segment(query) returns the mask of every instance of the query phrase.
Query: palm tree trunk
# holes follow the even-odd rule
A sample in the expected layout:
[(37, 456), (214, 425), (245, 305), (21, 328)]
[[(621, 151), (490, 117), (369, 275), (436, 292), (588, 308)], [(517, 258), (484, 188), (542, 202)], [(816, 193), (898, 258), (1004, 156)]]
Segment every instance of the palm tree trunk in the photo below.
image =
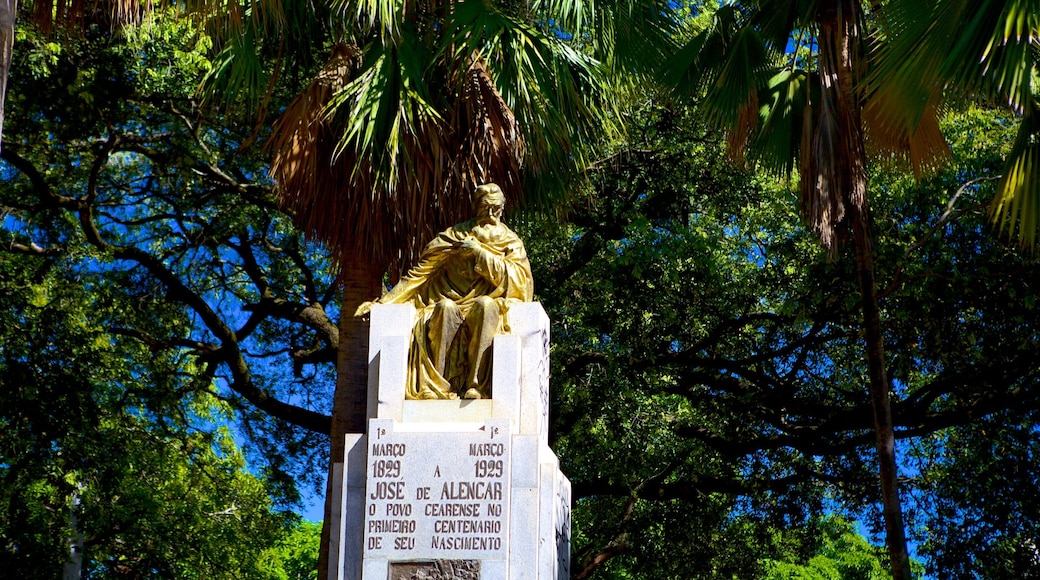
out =
[(17, 0), (0, 0), (0, 136), (2, 136), (4, 117), (4, 106), (7, 82), (11, 65), (17, 10)]
[(874, 418), (882, 496), (883, 515), (893, 580), (909, 580), (911, 575), (898, 486), (898, 473), (895, 455), (895, 442), (887, 375), (885, 367), (884, 350), (874, 273), (872, 241), (866, 211), (854, 211), (852, 218), (853, 240), (856, 255), (858, 279), (861, 294), (871, 401)]
[(382, 269), (366, 259), (357, 259), (344, 267), (342, 276), (343, 298), (339, 323), (339, 348), (337, 364), (337, 382), (333, 401), (329, 471), (326, 493), (325, 510), (318, 564), (319, 580), (327, 580), (332, 516), (333, 496), (332, 487), (335, 464), (339, 462), (341, 474), (345, 447), (345, 435), (349, 433), (362, 433), (366, 430), (367, 401), (369, 320), (352, 316), (361, 303), (379, 297), (382, 291)]
[(858, 283), (861, 294), (869, 386), (876, 435), (883, 510), (891, 569), (894, 580), (910, 580), (909, 561), (900, 502), (892, 416), (874, 269), (872, 236), (870, 232), (867, 187), (866, 156), (860, 99), (857, 89), (861, 83), (860, 56), (863, 50), (860, 28), (862, 9), (861, 0), (839, 0), (820, 4), (817, 15), (820, 32), (819, 57), (823, 99), (835, 113), (831, 131), (833, 148), (823, 151), (835, 160), (829, 176), (837, 184), (851, 229), (856, 258)]

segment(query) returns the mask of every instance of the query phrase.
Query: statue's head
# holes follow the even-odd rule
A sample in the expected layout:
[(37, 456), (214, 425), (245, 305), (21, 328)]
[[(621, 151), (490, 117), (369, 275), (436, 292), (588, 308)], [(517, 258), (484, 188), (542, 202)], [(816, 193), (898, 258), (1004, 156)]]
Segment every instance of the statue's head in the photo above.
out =
[(479, 185), (474, 191), (473, 196), (473, 200), (474, 208), (479, 210), (480, 206), (489, 206), (501, 209), (505, 207), (505, 197), (503, 192), (500, 187), (495, 183)]

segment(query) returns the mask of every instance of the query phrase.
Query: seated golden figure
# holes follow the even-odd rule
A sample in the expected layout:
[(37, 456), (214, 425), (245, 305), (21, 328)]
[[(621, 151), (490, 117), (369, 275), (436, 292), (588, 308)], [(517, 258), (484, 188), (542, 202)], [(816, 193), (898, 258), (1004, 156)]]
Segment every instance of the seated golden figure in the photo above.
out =
[[(475, 218), (443, 231), (425, 247), (416, 266), (376, 302), (384, 304), (413, 303), (418, 313), (409, 354), (409, 374), (405, 399), (490, 398), (491, 364), (491, 345), (494, 335), (509, 332), (507, 313), (510, 303), (533, 300), (533, 281), (530, 266), (522, 240), (500, 220), (506, 202), (502, 190), (496, 184), (484, 184), (474, 190)], [(366, 313), (373, 303), (365, 303), (358, 310), (359, 315)]]

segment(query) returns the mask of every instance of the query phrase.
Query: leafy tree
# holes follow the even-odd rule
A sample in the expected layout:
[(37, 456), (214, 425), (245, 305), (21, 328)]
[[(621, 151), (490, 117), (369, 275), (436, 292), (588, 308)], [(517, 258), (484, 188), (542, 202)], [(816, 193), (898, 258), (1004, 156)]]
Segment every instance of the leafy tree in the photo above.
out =
[[(26, 50), (12, 78), (8, 140), (2, 152), (3, 266), (2, 447), (4, 563), (28, 577), (50, 576), (69, 559), (69, 542), (82, 546), (84, 575), (260, 576), (259, 554), (282, 535), (296, 491), (283, 463), (268, 462), (262, 478), (245, 472), (245, 460), (224, 424), (238, 415), (241, 429), (269, 447), (300, 445), (295, 458), (306, 458), (307, 438), (255, 410), (328, 430), (320, 397), (311, 402), (293, 381), (285, 381), (287, 403), (269, 396), (248, 366), (278, 356), (304, 363), (324, 348), (321, 331), (330, 329), (317, 289), (322, 277), (286, 218), (271, 217), (269, 189), (235, 181), (258, 168), (244, 160), (227, 174), (215, 162), (217, 155), (235, 160), (232, 134), (209, 130), (190, 98), (192, 82), (206, 65), (205, 44), (186, 20), (171, 21), (140, 45), (102, 34), (51, 43), (25, 29), (19, 43)], [(259, 270), (315, 300), (303, 305), (275, 295)], [(178, 64), (162, 76), (154, 74), (170, 62)], [(277, 354), (265, 350), (272, 340), (280, 341)], [(253, 416), (238, 413), (253, 400)]]
[(188, 373), (190, 362), (172, 353), (153, 353), (139, 341), (112, 335), (102, 325), (144, 306), (155, 323), (184, 328), (183, 312), (160, 303), (132, 305), (97, 282), (97, 273), (76, 268), (63, 256), (17, 239), (7, 242), (8, 253), (0, 264), (0, 299), (4, 305), (0, 334), (4, 348), (0, 358), (0, 501), (3, 507), (0, 519), (0, 558), (6, 574), (22, 578), (53, 578), (66, 562), (87, 577), (143, 576), (237, 578), (258, 571), (257, 553), (280, 536), (291, 514), (274, 512), (266, 482), (245, 471), (245, 461), (225, 427), (216, 431), (202, 427), (226, 419), (227, 408), (215, 396), (212, 385)]

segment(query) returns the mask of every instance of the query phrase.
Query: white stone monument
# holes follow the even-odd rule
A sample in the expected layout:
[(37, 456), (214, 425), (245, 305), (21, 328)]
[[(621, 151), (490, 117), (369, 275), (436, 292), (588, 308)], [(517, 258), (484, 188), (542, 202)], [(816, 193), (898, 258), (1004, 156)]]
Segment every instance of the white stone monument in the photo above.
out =
[(405, 400), (408, 353), (416, 310), (409, 304), (376, 304), (371, 311), (368, 434), (348, 435), (344, 472), (338, 475), (338, 521), (333, 521), (329, 578), (345, 580), (563, 580), (569, 578), (570, 548), (570, 485), (548, 443), (549, 318), (538, 303), (520, 303), (509, 308), (510, 333), (493, 338), (492, 398), (473, 400)]

